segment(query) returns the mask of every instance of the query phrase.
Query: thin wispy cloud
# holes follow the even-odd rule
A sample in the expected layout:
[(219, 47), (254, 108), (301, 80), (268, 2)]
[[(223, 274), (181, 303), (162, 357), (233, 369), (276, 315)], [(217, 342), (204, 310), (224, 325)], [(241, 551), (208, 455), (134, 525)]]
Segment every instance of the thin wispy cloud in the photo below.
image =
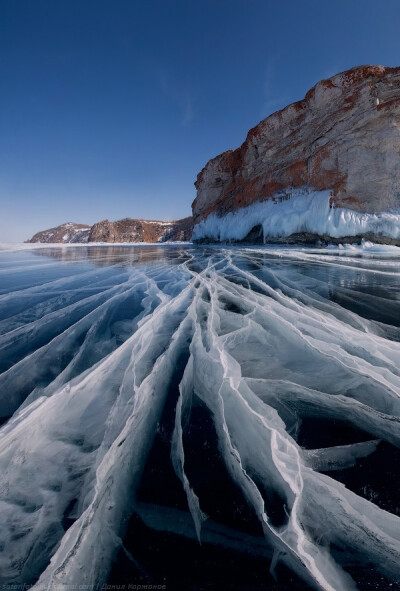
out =
[(275, 81), (276, 63), (276, 59), (271, 57), (270, 57), (267, 62), (265, 69), (264, 76), (263, 92), (264, 98), (261, 109), (261, 116), (264, 118), (276, 111), (284, 107), (287, 103), (287, 97), (277, 94), (278, 89)]
[(164, 71), (159, 74), (159, 80), (161, 88), (164, 93), (180, 110), (180, 121), (182, 125), (187, 126), (191, 124), (195, 116), (192, 96), (187, 87), (175, 81), (170, 73)]

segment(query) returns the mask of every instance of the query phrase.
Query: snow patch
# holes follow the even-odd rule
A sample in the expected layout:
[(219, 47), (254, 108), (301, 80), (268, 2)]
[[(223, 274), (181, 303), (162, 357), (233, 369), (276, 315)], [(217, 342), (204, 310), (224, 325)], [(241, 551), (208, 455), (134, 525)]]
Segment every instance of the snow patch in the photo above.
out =
[(145, 220), (141, 220), (148, 224), (154, 224), (160, 226), (171, 226), (175, 223), (177, 222), (173, 221), (157, 221)]

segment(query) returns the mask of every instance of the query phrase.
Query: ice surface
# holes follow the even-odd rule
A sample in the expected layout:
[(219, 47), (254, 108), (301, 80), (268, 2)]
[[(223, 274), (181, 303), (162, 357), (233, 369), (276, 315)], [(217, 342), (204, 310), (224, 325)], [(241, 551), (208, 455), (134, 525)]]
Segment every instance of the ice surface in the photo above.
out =
[[(383, 442), (394, 455), (400, 446), (400, 264), (398, 250), (364, 243), (361, 247), (324, 249), (159, 247), (47, 249), (1, 253), (0, 272), (8, 279), (0, 297), (0, 417), (0, 577), (3, 584), (37, 584), (37, 589), (70, 589), (72, 585), (103, 585), (124, 539), (129, 517), (136, 513), (147, 527), (263, 559), (279, 583), (280, 562), (303, 580), (307, 588), (335, 591), (362, 588), (357, 574), (367, 567), (382, 574), (384, 585), (395, 585), (399, 575), (400, 519), (397, 506), (372, 501), (379, 495), (363, 494), (343, 485), (341, 477), (374, 461)], [(220, 523), (209, 499), (204, 498), (193, 461), (195, 446), (213, 449), (258, 525), (261, 536), (237, 530), (233, 508), (231, 522)], [(141, 487), (148, 460), (166, 418), (170, 417), (170, 434), (164, 437), (175, 485), (182, 489), (186, 505), (143, 503)], [(200, 444), (193, 439), (193, 409), (201, 407), (211, 419), (217, 444), (206, 430)], [(388, 490), (396, 486), (395, 475), (384, 482)], [(374, 489), (374, 480), (368, 471), (365, 486)]]
[(262, 226), (264, 238), (284, 237), (296, 233), (304, 232), (321, 235), (326, 235), (336, 238), (347, 236), (356, 236), (368, 233), (399, 239), (400, 235), (400, 212), (396, 211), (373, 214), (367, 213), (360, 213), (349, 209), (330, 206), (331, 191), (323, 191), (306, 193), (297, 191), (293, 191), (290, 198), (270, 200), (253, 204), (222, 216), (218, 216), (212, 213), (204, 220), (195, 225), (193, 233), (193, 239), (209, 238), (222, 241), (237, 240), (243, 240), (252, 229), (257, 226)]
[(341, 446), (334, 446), (329, 448), (325, 448), (313, 450), (307, 450), (303, 452), (306, 460), (309, 466), (318, 471), (328, 471), (346, 468), (354, 466), (359, 458), (365, 457), (371, 454), (376, 450), (379, 440), (370, 441)]

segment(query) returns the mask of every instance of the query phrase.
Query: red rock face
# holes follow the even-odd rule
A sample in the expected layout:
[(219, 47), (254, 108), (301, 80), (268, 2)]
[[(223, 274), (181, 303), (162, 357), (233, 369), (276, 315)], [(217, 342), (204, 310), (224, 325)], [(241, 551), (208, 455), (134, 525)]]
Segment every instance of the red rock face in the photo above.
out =
[(312, 190), (332, 189), (332, 200), (336, 205), (365, 212), (376, 212), (400, 206), (400, 68), (387, 68), (380, 66), (360, 66), (320, 82), (307, 93), (305, 99), (271, 115), (249, 131), (246, 140), (239, 149), (228, 151), (209, 161), (199, 174), (196, 182), (197, 196), (192, 205), (194, 222), (198, 223), (212, 212), (223, 214), (251, 204), (271, 198), (281, 191), (288, 195), (292, 189), (305, 188)]
[(93, 225), (90, 232), (89, 238), (89, 242), (106, 242), (110, 243), (123, 242), (131, 242), (129, 243), (141, 242), (154, 243), (168, 241), (185, 241), (190, 240), (193, 228), (192, 217), (182, 219), (169, 222), (147, 220), (143, 220), (128, 218), (114, 222), (104, 220)]

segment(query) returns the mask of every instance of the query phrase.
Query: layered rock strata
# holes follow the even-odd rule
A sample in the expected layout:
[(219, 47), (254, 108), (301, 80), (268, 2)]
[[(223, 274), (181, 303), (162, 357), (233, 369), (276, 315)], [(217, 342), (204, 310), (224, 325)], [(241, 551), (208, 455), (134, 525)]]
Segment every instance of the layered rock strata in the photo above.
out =
[[(366, 214), (378, 214), (383, 211), (395, 212), (400, 209), (400, 68), (386, 68), (382, 66), (360, 66), (319, 82), (308, 92), (303, 100), (292, 104), (268, 117), (250, 130), (244, 143), (235, 151), (230, 150), (209, 161), (199, 174), (196, 182), (197, 196), (193, 204), (194, 223), (199, 224), (212, 214), (218, 218), (260, 202), (271, 200), (278, 203), (300, 193), (321, 195), (321, 207), (325, 207), (326, 191), (329, 191), (329, 206)], [(203, 230), (195, 229), (194, 237), (205, 238), (207, 234), (204, 223)]]

